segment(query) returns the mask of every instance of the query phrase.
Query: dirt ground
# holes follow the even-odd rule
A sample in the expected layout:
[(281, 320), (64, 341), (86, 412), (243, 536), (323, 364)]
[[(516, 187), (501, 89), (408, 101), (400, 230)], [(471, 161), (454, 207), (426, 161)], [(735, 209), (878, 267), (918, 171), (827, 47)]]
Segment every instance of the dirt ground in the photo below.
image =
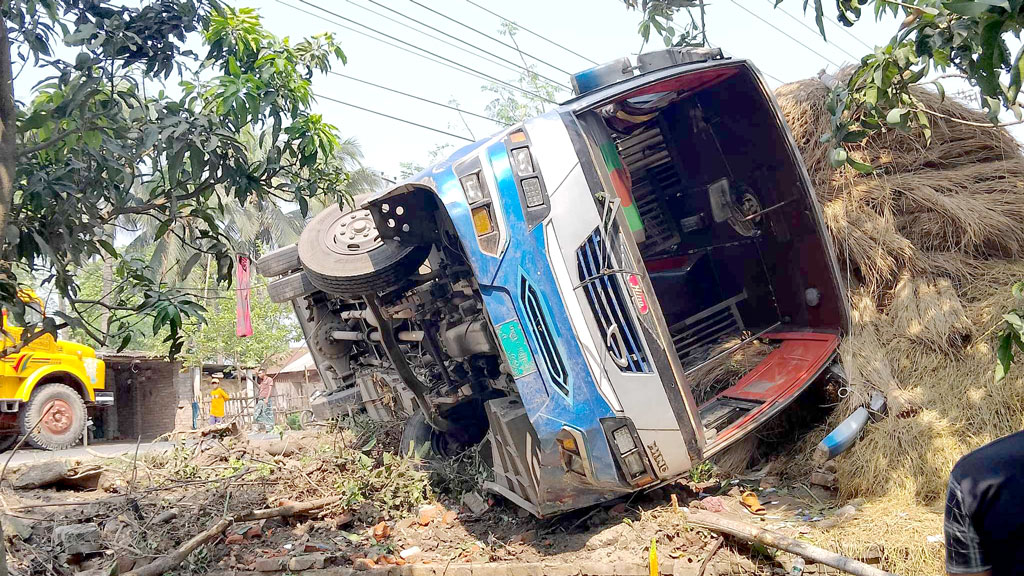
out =
[[(297, 572), (306, 567), (345, 566), (357, 568), (404, 563), (513, 562), (597, 563), (646, 562), (652, 540), (660, 557), (699, 565), (712, 549), (719, 535), (686, 525), (686, 511), (691, 507), (726, 513), (795, 538), (811, 540), (814, 532), (857, 513), (849, 507), (839, 513), (832, 493), (813, 486), (779, 486), (776, 478), (756, 473), (747, 477), (666, 486), (598, 507), (541, 520), (496, 497), (483, 496), (488, 508), (477, 515), (463, 504), (451, 478), (434, 478), (433, 484), (449, 488), (439, 493), (421, 467), (394, 454), (394, 427), (380, 426), (372, 429), (290, 432), (275, 441), (253, 441), (226, 429), (212, 435), (188, 437), (168, 453), (125, 456), (72, 464), (56, 483), (37, 488), (13, 489), (36, 464), (7, 470), (3, 480), (4, 530), (11, 574), (109, 574), (113, 564), (125, 575), (169, 554), (222, 519), (291, 504), (332, 499), (330, 503), (298, 515), (235, 522), (186, 554), (175, 574), (199, 574), (226, 569)], [(749, 573), (787, 573), (793, 558), (727, 539), (714, 555), (710, 565), (740, 566)], [(767, 509), (766, 516), (753, 516), (739, 503), (739, 493), (753, 488)], [(84, 537), (65, 533), (71, 526), (86, 526)]]

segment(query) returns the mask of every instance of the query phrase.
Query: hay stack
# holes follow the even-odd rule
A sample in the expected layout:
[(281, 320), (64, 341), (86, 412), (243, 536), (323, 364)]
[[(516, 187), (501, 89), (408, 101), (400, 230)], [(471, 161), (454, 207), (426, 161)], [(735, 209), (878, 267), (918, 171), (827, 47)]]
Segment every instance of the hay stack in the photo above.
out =
[[(906, 522), (932, 530), (941, 525), (941, 505), (950, 469), (959, 456), (991, 440), (1024, 428), (1024, 370), (1016, 367), (1005, 381), (994, 384), (994, 330), (1002, 313), (1014, 305), (1008, 286), (1024, 277), (1024, 162), (1019, 144), (1005, 130), (973, 126), (934, 118), (932, 141), (927, 144), (920, 133), (882, 132), (868, 139), (852, 153), (877, 167), (874, 175), (861, 175), (849, 169), (833, 170), (827, 164), (827, 146), (818, 139), (829, 127), (823, 102), (828, 90), (818, 79), (781, 86), (776, 93), (812, 177), (842, 267), (851, 275), (854, 324), (841, 352), (852, 390), (830, 421), (836, 424), (875, 389), (888, 393), (892, 413), (900, 413), (870, 427), (855, 447), (838, 459), (841, 496), (848, 498), (864, 496), (884, 500), (885, 506), (870, 507), (855, 525), (863, 535), (884, 534), (878, 543), (900, 552), (888, 555), (890, 569), (907, 573), (940, 572), (942, 547), (927, 544), (916, 530), (880, 530), (896, 524), (892, 515), (901, 510), (914, 511)], [(934, 93), (922, 90), (918, 95), (929, 109), (970, 122), (986, 122), (982, 115), (948, 99), (942, 103)]]

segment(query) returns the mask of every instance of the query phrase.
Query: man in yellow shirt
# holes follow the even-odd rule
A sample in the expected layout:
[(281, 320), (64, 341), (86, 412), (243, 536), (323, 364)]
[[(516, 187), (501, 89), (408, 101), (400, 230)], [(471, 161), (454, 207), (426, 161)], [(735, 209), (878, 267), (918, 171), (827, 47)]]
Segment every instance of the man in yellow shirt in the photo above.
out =
[(223, 420), (225, 412), (225, 401), (231, 398), (229, 395), (219, 384), (219, 379), (215, 378), (210, 382), (215, 388), (211, 391), (210, 418), (210, 425), (220, 424)]

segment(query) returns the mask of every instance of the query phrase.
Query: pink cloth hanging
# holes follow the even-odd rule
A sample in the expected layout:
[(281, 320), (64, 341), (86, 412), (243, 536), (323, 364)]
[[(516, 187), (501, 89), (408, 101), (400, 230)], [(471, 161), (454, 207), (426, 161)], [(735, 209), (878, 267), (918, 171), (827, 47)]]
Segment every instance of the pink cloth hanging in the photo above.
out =
[(250, 294), (251, 260), (248, 256), (242, 255), (238, 255), (237, 260), (236, 272), (237, 276), (236, 297), (236, 335), (239, 337), (247, 337), (253, 335), (250, 307)]

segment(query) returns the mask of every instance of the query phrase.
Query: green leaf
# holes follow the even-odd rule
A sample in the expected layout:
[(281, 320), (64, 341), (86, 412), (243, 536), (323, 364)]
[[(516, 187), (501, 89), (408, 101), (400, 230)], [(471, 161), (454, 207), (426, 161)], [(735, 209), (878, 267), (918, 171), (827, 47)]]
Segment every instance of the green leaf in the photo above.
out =
[(861, 141), (865, 139), (869, 134), (869, 132), (865, 130), (854, 130), (849, 132), (848, 132), (843, 136), (842, 141), (845, 143), (856, 143)]
[(873, 165), (869, 164), (860, 162), (856, 160), (851, 156), (847, 158), (847, 164), (859, 172), (863, 174), (872, 174), (874, 171)]
[(118, 257), (118, 253), (112, 243), (105, 239), (100, 238), (96, 240), (100, 247), (110, 255), (111, 257), (116, 258)]
[(1020, 281), (1012, 284), (1011, 291), (1012, 295), (1016, 298), (1020, 298), (1024, 297), (1024, 281)]
[(886, 118), (886, 123), (895, 126), (904, 124), (904, 117), (908, 112), (908, 108), (894, 108), (887, 113)]
[(944, 3), (942, 7), (953, 13), (972, 18), (978, 18), (990, 10), (993, 6), (981, 0), (974, 0), (970, 1), (961, 1)]
[(1001, 317), (1009, 324), (1011, 328), (1019, 334), (1024, 334), (1024, 320), (1015, 312), (1009, 312)]
[(839, 147), (832, 150), (829, 157), (830, 163), (834, 168), (838, 168), (847, 163), (848, 157), (847, 151), (843, 147)]
[(995, 381), (998, 382), (1003, 380), (1008, 373), (1014, 359), (1013, 346), (1013, 335), (1009, 332), (1005, 332), (1000, 338), (996, 351), (997, 361), (997, 365), (995, 371)]

